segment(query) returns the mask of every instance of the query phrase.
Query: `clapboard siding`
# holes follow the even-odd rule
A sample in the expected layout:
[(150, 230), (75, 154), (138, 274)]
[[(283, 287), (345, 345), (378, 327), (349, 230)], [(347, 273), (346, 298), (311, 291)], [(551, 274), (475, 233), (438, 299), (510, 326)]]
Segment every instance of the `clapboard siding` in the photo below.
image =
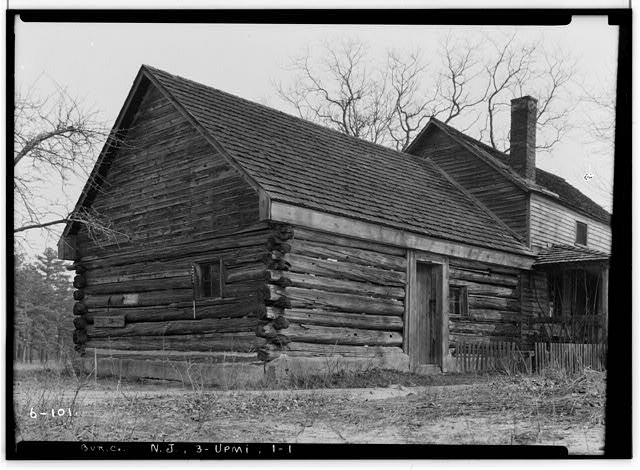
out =
[(527, 194), (490, 166), (481, 160), (441, 131), (434, 129), (421, 139), (419, 146), (412, 150), (412, 153), (430, 158), (435, 162), (458, 183), (474, 196), (520, 236), (526, 238), (528, 233), (527, 222)]
[(454, 348), (457, 340), (487, 341), (491, 340), (510, 341), (518, 341), (520, 336), (521, 316), (521, 291), (520, 270), (451, 257), (449, 261), (449, 286), (465, 286), (468, 294), (468, 315), (455, 315), (449, 314), (449, 346)]
[(609, 226), (568, 208), (544, 196), (532, 193), (531, 198), (530, 212), (531, 244), (533, 249), (547, 247), (553, 244), (563, 244), (574, 245), (576, 238), (576, 221), (585, 222), (588, 227), (587, 244), (589, 248), (607, 253), (611, 251), (611, 230)]

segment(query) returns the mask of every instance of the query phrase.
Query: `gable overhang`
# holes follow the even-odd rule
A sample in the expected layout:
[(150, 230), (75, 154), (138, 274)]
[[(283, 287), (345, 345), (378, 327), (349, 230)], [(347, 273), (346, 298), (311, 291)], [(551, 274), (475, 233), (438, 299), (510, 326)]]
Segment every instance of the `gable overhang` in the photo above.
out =
[(436, 238), (392, 227), (319, 211), (279, 201), (270, 200), (268, 211), (261, 214), (265, 220), (296, 225), (338, 235), (346, 236), (399, 247), (454, 257), (529, 270), (535, 261), (535, 255), (524, 246), (520, 252), (513, 252), (472, 245), (450, 240)]

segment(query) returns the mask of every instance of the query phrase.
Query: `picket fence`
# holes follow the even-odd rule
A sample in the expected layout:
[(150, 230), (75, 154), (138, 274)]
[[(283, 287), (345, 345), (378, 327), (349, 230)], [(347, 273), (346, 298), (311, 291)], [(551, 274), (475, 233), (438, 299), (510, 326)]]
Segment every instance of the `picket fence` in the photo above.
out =
[(531, 353), (528, 351), (521, 351), (516, 343), (512, 342), (495, 341), (485, 342), (457, 340), (455, 354), (458, 372), (478, 372), (502, 370), (509, 371), (513, 371), (520, 370), (524, 372), (531, 372), (532, 367), (531, 360)]
[(535, 369), (540, 372), (546, 369), (552, 368), (563, 370), (569, 373), (577, 373), (588, 367), (592, 369), (602, 371), (606, 369), (606, 346), (603, 344), (584, 344), (562, 343), (535, 343)]

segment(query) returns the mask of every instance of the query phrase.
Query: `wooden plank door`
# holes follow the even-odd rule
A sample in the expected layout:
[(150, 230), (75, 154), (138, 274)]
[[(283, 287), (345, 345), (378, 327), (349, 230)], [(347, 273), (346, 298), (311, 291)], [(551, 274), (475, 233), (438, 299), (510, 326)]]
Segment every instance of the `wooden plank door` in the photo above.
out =
[(416, 267), (416, 286), (417, 290), (416, 301), (416, 334), (417, 340), (414, 358), (419, 365), (428, 364), (440, 365), (441, 343), (441, 284), (442, 280), (441, 265), (417, 262)]

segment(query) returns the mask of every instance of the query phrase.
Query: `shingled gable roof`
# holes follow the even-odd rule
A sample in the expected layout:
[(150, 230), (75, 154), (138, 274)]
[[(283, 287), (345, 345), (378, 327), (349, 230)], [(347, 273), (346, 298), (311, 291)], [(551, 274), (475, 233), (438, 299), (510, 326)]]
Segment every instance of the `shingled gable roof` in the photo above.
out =
[(406, 151), (410, 153), (413, 147), (427, 131), (431, 127), (437, 127), (470, 150), (476, 155), (499, 171), (507, 178), (524, 190), (535, 191), (557, 199), (564, 205), (606, 224), (609, 224), (611, 215), (604, 209), (566, 181), (565, 179), (539, 168), (536, 168), (536, 180), (534, 184), (516, 173), (509, 164), (509, 155), (477, 140), (432, 117), (429, 122), (414, 140)]
[(138, 73), (147, 77), (180, 109), (184, 112), (215, 146), (234, 162), (250, 181), (264, 190), (272, 200), (405, 230), (436, 238), (527, 255), (532, 254), (505, 225), (451, 181), (431, 162), (350, 136), (178, 76), (144, 65)]

